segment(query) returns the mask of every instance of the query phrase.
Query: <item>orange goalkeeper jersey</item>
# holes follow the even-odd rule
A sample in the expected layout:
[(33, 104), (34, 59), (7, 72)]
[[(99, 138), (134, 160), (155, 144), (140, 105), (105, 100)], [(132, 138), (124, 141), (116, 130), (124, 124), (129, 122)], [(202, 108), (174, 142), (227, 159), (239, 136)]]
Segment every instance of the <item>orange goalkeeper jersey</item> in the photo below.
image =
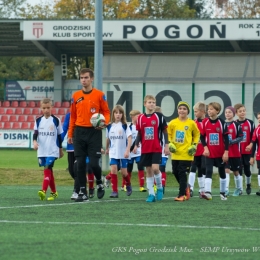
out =
[(74, 132), (75, 126), (92, 127), (90, 120), (92, 115), (96, 113), (100, 113), (104, 115), (106, 124), (110, 123), (110, 112), (106, 98), (105, 94), (101, 91), (94, 88), (93, 87), (92, 91), (87, 93), (80, 90), (74, 93), (72, 97), (71, 104), (71, 112), (69, 129), (68, 134), (68, 138), (72, 138)]

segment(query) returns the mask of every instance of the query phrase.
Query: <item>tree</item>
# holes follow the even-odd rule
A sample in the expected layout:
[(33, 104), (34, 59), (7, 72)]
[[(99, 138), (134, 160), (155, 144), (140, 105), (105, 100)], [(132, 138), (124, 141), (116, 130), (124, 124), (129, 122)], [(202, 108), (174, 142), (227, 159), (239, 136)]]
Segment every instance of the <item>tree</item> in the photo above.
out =
[(199, 18), (211, 18), (212, 14), (213, 14), (212, 5), (210, 5), (208, 0), (185, 0), (186, 5), (188, 5), (190, 9), (195, 10), (196, 12), (196, 17)]
[(245, 18), (259, 18), (260, 16), (260, 0), (212, 0), (212, 5), (214, 2), (215, 6), (215, 17), (220, 18), (234, 18), (238, 19)]
[(18, 16), (18, 13), (17, 13), (19, 9), (26, 0), (0, 0), (0, 17), (5, 18), (9, 18), (13, 16), (16, 17)]

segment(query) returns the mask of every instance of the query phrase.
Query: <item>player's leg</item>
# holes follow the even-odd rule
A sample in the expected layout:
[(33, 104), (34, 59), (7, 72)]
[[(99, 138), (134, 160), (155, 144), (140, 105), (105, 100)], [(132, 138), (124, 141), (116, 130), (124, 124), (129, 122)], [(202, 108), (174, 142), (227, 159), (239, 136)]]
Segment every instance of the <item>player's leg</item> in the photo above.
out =
[(226, 162), (225, 165), (226, 181), (226, 185), (225, 192), (226, 196), (229, 196), (229, 192), (230, 178), (230, 163), (228, 162)]
[(190, 196), (189, 197), (189, 193), (187, 198), (187, 175), (190, 171), (191, 161), (179, 160), (178, 162), (178, 166), (177, 170), (179, 175), (179, 182), (180, 186), (179, 195), (176, 199), (175, 197), (175, 201), (183, 201), (188, 200)]
[(190, 196), (192, 197), (193, 195), (194, 185), (196, 177), (197, 163), (197, 161), (200, 159), (196, 157), (202, 157), (200, 156), (194, 156), (194, 160), (191, 162), (191, 166), (189, 175), (188, 182), (190, 189)]
[(205, 194), (204, 192), (203, 198), (207, 200), (212, 200), (211, 188), (212, 186), (212, 177), (213, 171), (214, 159), (212, 158), (206, 157), (205, 160), (206, 173), (205, 184)]
[(221, 200), (227, 200), (226, 193), (225, 195), (226, 187), (226, 179), (225, 164), (222, 160), (222, 158), (216, 158), (216, 165), (218, 168), (219, 175), (220, 179), (220, 196)]
[(118, 170), (117, 164), (118, 166), (118, 160), (116, 159), (111, 158), (110, 160), (110, 164), (111, 170), (110, 169), (111, 179), (111, 183), (112, 193), (110, 194), (110, 198), (118, 198), (118, 178), (117, 174)]
[(258, 159), (257, 161), (258, 175), (258, 183), (259, 191), (256, 192), (256, 195), (260, 196), (260, 162)]
[(44, 168), (43, 173), (44, 177), (42, 183), (42, 189), (38, 191), (38, 195), (40, 198), (40, 200), (45, 200), (46, 196), (46, 192), (48, 188), (49, 184), (49, 181), (51, 177), (51, 173), (47, 166), (46, 165), (46, 157), (39, 157), (38, 160), (40, 168), (42, 165)]
[(161, 171), (162, 179), (163, 195), (165, 192), (166, 182), (167, 178), (166, 171), (166, 166), (168, 158), (169, 157), (162, 157), (162, 159), (159, 169)]
[(121, 171), (122, 177), (125, 181), (126, 188), (126, 192), (127, 196), (130, 196), (132, 193), (131, 180), (129, 175), (127, 171), (127, 164), (128, 160), (126, 159), (121, 159)]
[(251, 175), (250, 162), (249, 164), (250, 158), (250, 154), (242, 154), (241, 161), (241, 165), (242, 163), (241, 169), (243, 168), (245, 176), (246, 192), (249, 196), (251, 193), (251, 177), (252, 173)]
[(156, 196), (157, 200), (162, 200), (163, 196), (162, 176), (159, 166), (161, 164), (162, 156), (161, 158), (161, 153), (153, 153), (152, 156), (152, 168), (154, 175), (154, 179), (157, 187), (157, 191)]
[(144, 176), (144, 167), (140, 165), (140, 156), (136, 157), (135, 156), (135, 160), (137, 165), (138, 173), (139, 187), (139, 191), (142, 192), (146, 192), (147, 190), (144, 186), (145, 177)]

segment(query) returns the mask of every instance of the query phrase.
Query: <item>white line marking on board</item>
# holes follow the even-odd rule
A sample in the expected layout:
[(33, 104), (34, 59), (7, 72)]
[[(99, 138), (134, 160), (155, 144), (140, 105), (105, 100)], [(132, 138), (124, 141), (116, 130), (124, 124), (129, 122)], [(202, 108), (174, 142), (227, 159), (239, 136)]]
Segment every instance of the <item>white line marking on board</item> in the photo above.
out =
[(180, 225), (160, 224), (145, 224), (141, 223), (137, 224), (131, 223), (106, 223), (100, 222), (102, 223), (78, 222), (51, 222), (45, 221), (47, 222), (41, 221), (16, 221), (4, 220), (0, 220), (0, 223), (19, 224), (40, 224), (61, 225), (95, 225), (124, 226), (133, 226), (140, 227), (138, 226), (147, 227), (157, 227), (184, 228), (205, 229), (216, 229), (237, 230), (245, 230), (256, 231), (260, 231), (260, 228), (249, 228), (251, 227), (243, 228), (237, 227), (213, 226), (204, 226), (184, 225)]

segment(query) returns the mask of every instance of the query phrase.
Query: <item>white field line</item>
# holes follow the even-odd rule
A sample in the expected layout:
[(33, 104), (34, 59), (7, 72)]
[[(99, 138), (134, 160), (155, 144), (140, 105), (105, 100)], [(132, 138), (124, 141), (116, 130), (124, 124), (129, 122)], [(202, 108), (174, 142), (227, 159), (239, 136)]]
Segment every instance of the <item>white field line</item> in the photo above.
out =
[(102, 223), (78, 222), (51, 222), (45, 221), (47, 222), (41, 221), (18, 221), (0, 220), (0, 223), (15, 224), (39, 224), (60, 225), (94, 225), (101, 226), (99, 225), (110, 226), (130, 226), (141, 227), (139, 226), (146, 227), (159, 227), (176, 228), (180, 228), (207, 229), (214, 229), (235, 230), (256, 231), (260, 231), (260, 228), (244, 228), (236, 227), (216, 226), (205, 226), (185, 225), (180, 225), (160, 224), (147, 224), (141, 223), (137, 224), (127, 223), (106, 223), (100, 222)]

